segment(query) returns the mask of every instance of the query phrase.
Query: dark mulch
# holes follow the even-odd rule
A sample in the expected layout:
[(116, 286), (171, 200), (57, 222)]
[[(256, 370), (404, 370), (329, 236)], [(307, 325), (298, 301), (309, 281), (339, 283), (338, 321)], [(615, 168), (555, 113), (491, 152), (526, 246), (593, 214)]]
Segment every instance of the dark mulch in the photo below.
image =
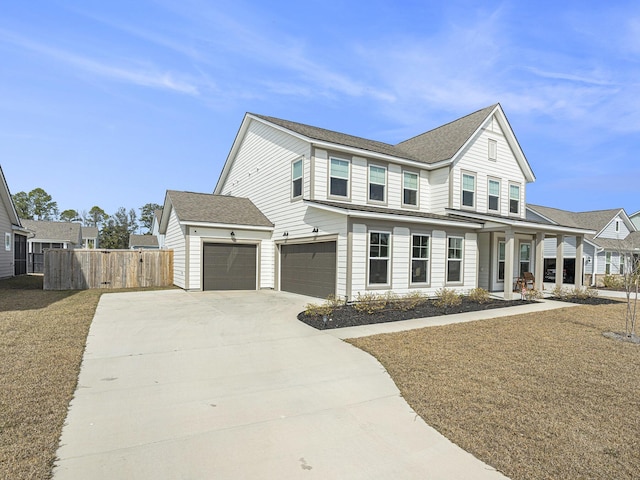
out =
[(620, 303), (621, 300), (599, 297), (580, 298), (574, 297), (567, 297), (563, 298), (559, 297), (549, 297), (548, 300), (560, 301), (584, 305), (606, 305), (611, 304)]
[(482, 304), (463, 298), (461, 306), (445, 308), (438, 307), (430, 300), (412, 310), (404, 311), (396, 309), (387, 309), (371, 314), (359, 312), (350, 305), (340, 306), (324, 321), (322, 316), (318, 315), (309, 316), (302, 312), (297, 316), (300, 321), (320, 330), (389, 322), (446, 315), (460, 313), (485, 310), (536, 303), (535, 301), (519, 300), (508, 301), (496, 299), (492, 299), (488, 302)]

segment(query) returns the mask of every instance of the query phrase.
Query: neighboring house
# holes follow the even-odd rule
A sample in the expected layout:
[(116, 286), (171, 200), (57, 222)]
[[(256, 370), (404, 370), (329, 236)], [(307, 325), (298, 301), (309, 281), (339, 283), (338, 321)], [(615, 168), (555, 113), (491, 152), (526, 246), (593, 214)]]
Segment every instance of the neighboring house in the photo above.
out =
[(159, 249), (159, 246), (157, 237), (152, 235), (145, 235), (131, 234), (129, 237), (129, 249), (135, 250), (144, 249)]
[(157, 238), (158, 246), (161, 250), (165, 248), (165, 235), (160, 233), (159, 228), (160, 230), (160, 223), (162, 215), (162, 210), (159, 209), (154, 211), (154, 214), (152, 222), (151, 234)]
[(4, 243), (4, 247), (0, 247), (0, 278), (6, 278), (27, 273), (27, 245), (26, 240), (28, 232), (24, 228), (19, 218), (3, 172), (0, 166), (0, 235)]
[[(406, 293), (418, 290), (429, 295), (444, 287), (465, 291), (478, 287), (502, 293), (511, 299), (518, 275), (532, 271), (539, 280), (543, 275), (543, 245), (546, 238), (576, 237), (577, 250), (582, 250), (584, 234), (596, 233), (588, 229), (531, 221), (526, 218), (526, 184), (536, 179), (499, 103), (400, 143), (392, 145), (280, 119), (246, 113), (211, 198), (225, 198), (230, 202), (248, 199), (265, 218), (264, 223), (246, 222), (241, 231), (225, 210), (215, 213), (203, 207), (202, 213), (215, 226), (215, 240), (201, 234), (201, 218), (194, 218), (194, 224), (188, 224), (169, 207), (174, 193), (168, 192), (159, 232), (166, 233), (166, 248), (174, 248), (175, 284), (186, 289), (233, 288), (237, 283), (232, 270), (238, 254), (231, 246), (245, 244), (255, 249), (256, 267), (252, 285), (321, 297), (333, 294), (350, 300), (368, 291)], [(226, 275), (224, 265), (230, 281), (209, 285), (204, 280), (210, 275)], [(210, 241), (220, 249), (208, 263), (201, 258), (212, 250)], [(561, 249), (557, 248), (560, 263), (564, 262)]]
[[(595, 233), (586, 235), (582, 258), (583, 270), (585, 277), (585, 283), (592, 285), (602, 285), (602, 278), (606, 275), (624, 273), (624, 262), (619, 261), (625, 253), (640, 253), (640, 233), (624, 210), (620, 208), (616, 209), (581, 212), (574, 212), (530, 204), (527, 207), (527, 217), (534, 221), (544, 221), (554, 225), (563, 224), (595, 231)], [(573, 237), (567, 237), (563, 242), (564, 261), (563, 266), (563, 275), (566, 283), (574, 283), (576, 260), (577, 256)], [(545, 280), (554, 282), (556, 270), (556, 245), (545, 240), (544, 256), (545, 260)]]
[(635, 225), (636, 229), (640, 231), (640, 211), (638, 211), (630, 215), (629, 216), (629, 217), (633, 224)]
[(28, 220), (22, 220), (22, 224), (30, 233), (27, 239), (28, 263), (28, 269), (29, 273), (42, 273), (44, 266), (44, 250), (50, 248), (73, 249), (82, 247), (82, 238), (81, 227), (80, 223)]
[(91, 227), (81, 226), (82, 240), (82, 249), (94, 249), (99, 248), (99, 231), (97, 227)]

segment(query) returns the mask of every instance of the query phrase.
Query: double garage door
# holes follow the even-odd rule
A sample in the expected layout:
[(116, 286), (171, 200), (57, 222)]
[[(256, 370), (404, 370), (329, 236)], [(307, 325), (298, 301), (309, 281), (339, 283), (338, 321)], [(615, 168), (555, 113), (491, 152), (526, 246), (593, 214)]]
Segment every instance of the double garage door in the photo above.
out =
[[(323, 298), (336, 292), (336, 241), (302, 244), (281, 245), (280, 250), (280, 289), (284, 291)], [(255, 290), (257, 286), (257, 245), (220, 243), (206, 243), (203, 247), (203, 290)]]
[(332, 242), (320, 242), (314, 243), (281, 245), (280, 250), (280, 290), (311, 296), (325, 298), (336, 291), (336, 241)]

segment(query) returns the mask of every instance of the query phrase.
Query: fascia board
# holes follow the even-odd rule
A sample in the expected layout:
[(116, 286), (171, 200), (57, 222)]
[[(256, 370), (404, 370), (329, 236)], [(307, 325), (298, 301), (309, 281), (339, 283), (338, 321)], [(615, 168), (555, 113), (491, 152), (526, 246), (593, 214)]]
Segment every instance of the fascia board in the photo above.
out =
[(234, 159), (245, 135), (251, 121), (261, 121), (261, 120), (247, 113), (246, 113), (235, 137), (234, 141), (228, 154), (217, 182), (213, 192), (215, 194), (220, 194), (221, 191)]

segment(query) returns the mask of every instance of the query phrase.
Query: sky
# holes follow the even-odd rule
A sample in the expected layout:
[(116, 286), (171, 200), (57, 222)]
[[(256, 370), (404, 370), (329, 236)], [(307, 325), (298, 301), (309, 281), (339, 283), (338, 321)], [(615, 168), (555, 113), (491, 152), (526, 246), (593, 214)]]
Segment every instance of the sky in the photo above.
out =
[(19, 1), (0, 0), (0, 163), (12, 194), (43, 187), (63, 209), (88, 210), (96, 204), (111, 215), (120, 207), (139, 209), (146, 203), (163, 203), (166, 189), (212, 193), (245, 112), (268, 115), (393, 144), (499, 102), (537, 178), (527, 186), (527, 202), (575, 211), (623, 208), (630, 214), (640, 210), (640, 3), (632, 1), (378, 1), (259, 1), (151, 0)]

